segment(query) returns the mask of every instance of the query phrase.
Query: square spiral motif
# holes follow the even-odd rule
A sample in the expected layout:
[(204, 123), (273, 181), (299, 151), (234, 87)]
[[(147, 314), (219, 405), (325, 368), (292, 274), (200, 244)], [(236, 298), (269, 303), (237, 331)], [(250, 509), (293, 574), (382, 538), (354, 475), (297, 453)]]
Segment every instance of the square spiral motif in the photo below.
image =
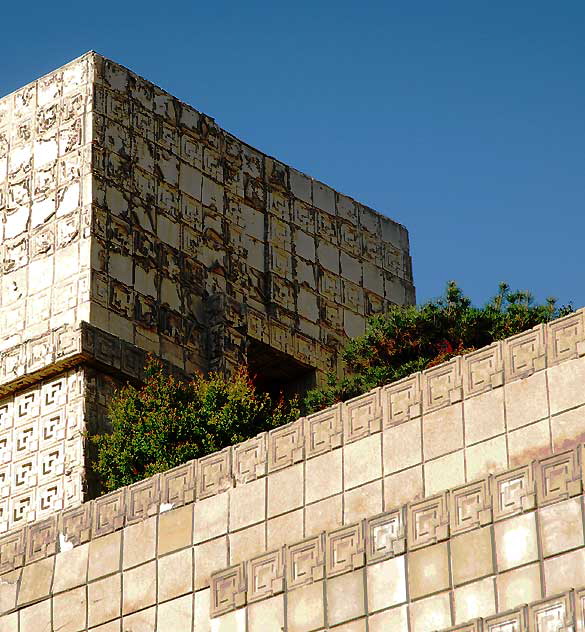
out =
[(40, 414), (43, 415), (53, 412), (67, 403), (67, 398), (68, 384), (67, 375), (63, 375), (44, 384), (41, 389), (40, 408)]
[(14, 430), (13, 455), (13, 461), (28, 457), (32, 453), (37, 451), (39, 446), (38, 437), (38, 421), (30, 421), (22, 425), (21, 425)]
[(161, 489), (161, 503), (169, 504), (175, 507), (192, 502), (195, 498), (196, 460), (183, 465), (176, 467), (161, 474), (160, 491)]
[(110, 533), (123, 527), (126, 513), (126, 489), (122, 488), (95, 500), (93, 504), (93, 520), (92, 531), (93, 537), (98, 537)]
[(547, 324), (547, 335), (546, 339), (547, 349), (547, 355), (549, 366), (557, 364), (561, 361), (579, 356), (584, 352), (583, 343), (585, 340), (585, 310), (581, 309), (563, 318), (554, 321)]
[(449, 532), (449, 516), (447, 500), (447, 494), (443, 493), (438, 495), (418, 502), (412, 503), (408, 506), (408, 545), (411, 550), (434, 543), (448, 538)]
[(565, 594), (528, 606), (528, 628), (529, 632), (570, 632), (572, 628), (573, 615), (570, 592)]
[(536, 496), (532, 465), (526, 465), (491, 477), (492, 499), (493, 517), (497, 520), (534, 508), (536, 505)]
[(417, 373), (404, 379), (382, 387), (381, 390), (381, 404), (385, 427), (389, 427), (416, 417), (420, 416), (421, 412), (421, 403), (422, 395), (420, 383), (420, 373)]
[(266, 598), (284, 591), (284, 548), (279, 550), (266, 554), (249, 561), (247, 565), (248, 594), (248, 602), (252, 602), (260, 599)]
[(233, 447), (234, 470), (234, 476), (237, 483), (244, 483), (255, 480), (260, 477), (266, 475), (267, 459), (267, 451), (266, 447), (267, 435), (264, 433), (245, 442), (238, 444)]
[(7, 535), (0, 539), (0, 574), (10, 571), (23, 565), (25, 554), (25, 529), (19, 529)]
[(57, 551), (57, 516), (53, 516), (43, 521), (32, 524), (27, 527), (26, 536), (26, 559), (27, 563), (55, 554)]
[(240, 564), (213, 574), (210, 579), (211, 589), (211, 616), (216, 617), (221, 615), (245, 604), (246, 598), (245, 565)]
[(66, 541), (76, 546), (89, 541), (91, 535), (92, 521), (94, 506), (94, 502), (87, 502), (77, 507), (65, 511), (59, 515), (59, 529)]
[(37, 499), (37, 510), (36, 519), (41, 519), (48, 516), (54, 512), (64, 509), (64, 484), (62, 479), (57, 479), (43, 485), (38, 488), (36, 493)]
[(536, 468), (536, 484), (538, 503), (542, 505), (571, 497), (581, 493), (582, 489), (581, 473), (578, 456), (578, 450), (572, 450), (567, 452), (555, 455), (539, 461)]
[(140, 521), (156, 514), (158, 511), (160, 499), (160, 473), (127, 487), (127, 505), (126, 524)]
[(506, 381), (510, 381), (518, 378), (527, 376), (538, 370), (544, 369), (546, 364), (546, 348), (545, 344), (546, 334), (546, 329), (544, 324), (535, 327), (531, 330), (516, 335), (503, 341), (503, 349), (504, 369)]
[(344, 437), (346, 443), (352, 442), (376, 432), (380, 431), (382, 422), (382, 413), (380, 403), (380, 389), (378, 388), (372, 391), (348, 401), (343, 404)]
[(484, 479), (475, 483), (469, 484), (456, 488), (449, 493), (451, 507), (450, 516), (450, 525), (451, 533), (454, 534), (488, 524), (492, 520), (491, 501), (491, 496), (489, 488), (489, 479)]
[(227, 490), (232, 486), (231, 461), (231, 448), (228, 447), (221, 451), (202, 458), (197, 461), (197, 473), (196, 477), (197, 487), (197, 493), (196, 495), (198, 500), (206, 498)]
[(462, 390), (461, 363), (461, 358), (457, 357), (445, 363), (424, 371), (421, 373), (421, 381), (423, 397), (423, 412), (430, 412), (450, 404), (461, 400), (463, 395)]
[(10, 400), (5, 400), (0, 403), (0, 433), (10, 430), (13, 426), (13, 403), (12, 399), (8, 399)]
[(328, 576), (334, 576), (360, 567), (364, 565), (365, 542), (364, 541), (364, 522), (342, 528), (326, 534), (326, 570)]
[(498, 615), (485, 618), (483, 624), (484, 632), (526, 632), (524, 609), (520, 608), (501, 615)]
[(270, 431), (268, 435), (268, 471), (272, 472), (300, 461), (304, 458), (304, 453), (303, 418), (284, 426)]
[(41, 484), (63, 475), (65, 470), (65, 444), (61, 443), (45, 450), (38, 455), (38, 479)]
[(67, 416), (64, 409), (58, 409), (40, 418), (40, 432), (39, 441), (41, 449), (65, 440), (67, 429)]
[(323, 578), (324, 576), (324, 553), (323, 540), (322, 536), (318, 536), (287, 547), (286, 552), (287, 589), (289, 589), (301, 586)]
[(334, 448), (341, 446), (343, 434), (341, 404), (339, 404), (310, 415), (305, 418), (305, 445), (307, 458), (327, 452)]
[(28, 522), (32, 522), (37, 519), (36, 506), (37, 506), (36, 491), (33, 487), (31, 490), (10, 498), (9, 506), (10, 510), (9, 515), (9, 529), (24, 527)]
[(25, 459), (12, 464), (12, 490), (17, 493), (37, 485), (37, 454), (34, 457)]
[(385, 514), (372, 518), (367, 521), (366, 532), (366, 555), (368, 563), (376, 562), (405, 552), (405, 530), (404, 509), (402, 508)]
[(16, 396), (14, 404), (15, 424), (17, 427), (33, 420), (39, 416), (40, 412), (40, 396), (38, 387)]
[(481, 393), (503, 384), (503, 366), (501, 348), (501, 342), (496, 342), (488, 347), (462, 356), (463, 370), (463, 391), (465, 397)]

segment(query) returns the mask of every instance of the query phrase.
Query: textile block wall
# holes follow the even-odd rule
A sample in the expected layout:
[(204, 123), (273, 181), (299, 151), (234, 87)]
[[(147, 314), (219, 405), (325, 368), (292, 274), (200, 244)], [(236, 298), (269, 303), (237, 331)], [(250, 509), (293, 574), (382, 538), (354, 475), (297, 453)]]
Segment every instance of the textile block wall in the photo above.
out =
[(0, 383), (7, 384), (30, 372), (37, 371), (52, 364), (54, 347), (67, 348), (67, 340), (63, 333), (68, 325), (90, 319), (90, 281), (91, 179), (92, 79), (88, 60), (81, 60), (0, 100), (0, 190), (2, 274), (0, 292)]
[(365, 318), (391, 304), (415, 300), (405, 228), (233, 138), (208, 118), (116, 64), (91, 53), (0, 101), (0, 208), (3, 214), (0, 346), (0, 632), (382, 632), (432, 632), (585, 632), (584, 484), (585, 480), (585, 312), (581, 311), (425, 371), (94, 500), (87, 501), (86, 437), (106, 424), (106, 406), (114, 388), (128, 379), (140, 382), (147, 352), (154, 351), (180, 373), (212, 368), (229, 370), (245, 359), (266, 371), (265, 377), (298, 388), (336, 368), (339, 343), (363, 330)]
[(365, 318), (392, 303), (405, 304), (414, 301), (407, 231), (401, 226), (249, 146), (218, 127), (215, 122), (114, 63), (94, 56), (95, 84), (92, 135), (93, 148), (92, 323), (140, 347), (154, 351), (187, 370), (201, 366), (205, 359), (205, 327), (211, 328), (207, 351), (211, 368), (243, 360), (251, 340), (264, 343), (322, 371), (336, 368), (336, 351), (343, 339), (363, 333)]
[(0, 245), (1, 253), (0, 312), (0, 424), (0, 533), (43, 517), (56, 510), (81, 503), (92, 484), (85, 475), (86, 435), (104, 426), (106, 401), (116, 383), (141, 378), (146, 352), (153, 352), (182, 373), (213, 369), (229, 371), (247, 360), (268, 389), (277, 385), (296, 393), (322, 379), (326, 371), (338, 369), (337, 351), (346, 338), (363, 332), (366, 318), (390, 305), (415, 302), (407, 232), (402, 226), (251, 147), (220, 128), (215, 121), (119, 65), (92, 52), (0, 100)]
[[(584, 310), (297, 421), (247, 441), (13, 531), (0, 539), (0, 629), (18, 632), (45, 630), (232, 632), (280, 631), (291, 632), (359, 631), (562, 632), (585, 630), (584, 450), (585, 406), (585, 314)], [(441, 423), (448, 439), (435, 429)]]

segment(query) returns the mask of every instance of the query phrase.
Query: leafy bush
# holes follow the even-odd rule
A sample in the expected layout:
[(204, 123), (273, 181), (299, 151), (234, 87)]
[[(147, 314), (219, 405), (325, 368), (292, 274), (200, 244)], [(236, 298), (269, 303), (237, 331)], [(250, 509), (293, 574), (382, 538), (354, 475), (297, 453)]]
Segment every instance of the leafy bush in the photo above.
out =
[(500, 284), (498, 294), (483, 307), (473, 307), (469, 298), (465, 297), (456, 283), (450, 282), (443, 297), (418, 306), (394, 306), (388, 313), (373, 318), (369, 323), (365, 334), (350, 341), (341, 354), (347, 368), (347, 376), (341, 380), (331, 373), (325, 388), (311, 390), (304, 399), (304, 407), (310, 412), (363, 393), (377, 386), (403, 378), (412, 373), (438, 364), (458, 355), (470, 352), (571, 312), (571, 306), (557, 307), (555, 299), (547, 299), (546, 304), (536, 305), (529, 293), (520, 291), (512, 292), (506, 283)]
[(93, 467), (103, 489), (110, 491), (171, 468), (192, 459), (197, 458), (250, 438), (261, 432), (296, 419), (300, 415), (296, 400), (286, 403), (282, 399), (274, 404), (269, 395), (257, 392), (246, 371), (242, 370), (229, 378), (219, 374), (212, 374), (206, 377), (198, 376), (187, 382), (167, 375), (159, 361), (151, 358), (146, 369), (146, 380), (141, 389), (128, 385), (114, 395), (108, 410), (113, 432), (94, 436), (92, 440), (97, 446), (97, 458)]

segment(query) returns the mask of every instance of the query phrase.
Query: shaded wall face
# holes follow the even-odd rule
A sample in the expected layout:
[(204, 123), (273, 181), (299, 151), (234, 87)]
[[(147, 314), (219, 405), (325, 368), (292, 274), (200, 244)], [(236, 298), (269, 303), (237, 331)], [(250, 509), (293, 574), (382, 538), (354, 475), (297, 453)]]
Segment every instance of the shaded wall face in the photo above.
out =
[[(2, 275), (0, 289), (0, 348), (4, 349), (47, 335), (50, 331), (89, 318), (90, 261), (89, 237), (91, 210), (91, 160), (93, 65), (86, 56), (0, 100), (0, 194)], [(46, 341), (40, 340), (7, 361), (2, 360), (1, 375), (2, 382), (21, 374), (28, 368), (46, 364)]]
[(321, 371), (336, 368), (338, 346), (348, 337), (362, 334), (366, 317), (394, 303), (413, 303), (414, 295), (406, 229), (241, 142), (208, 118), (121, 67), (96, 57), (93, 139), (92, 323), (140, 346), (156, 352), (187, 370), (201, 366), (207, 355), (211, 368), (241, 362), (247, 338), (259, 341)]

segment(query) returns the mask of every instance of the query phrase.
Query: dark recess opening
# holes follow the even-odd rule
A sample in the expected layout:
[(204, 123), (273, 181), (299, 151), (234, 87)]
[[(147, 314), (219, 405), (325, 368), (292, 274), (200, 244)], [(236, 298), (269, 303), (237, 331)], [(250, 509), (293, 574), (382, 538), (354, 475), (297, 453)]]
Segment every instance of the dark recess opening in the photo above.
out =
[(252, 339), (248, 340), (247, 355), (249, 372), (259, 390), (263, 392), (268, 392), (273, 398), (277, 398), (281, 393), (287, 398), (297, 395), (302, 396), (310, 389), (316, 385), (315, 368), (305, 364), (285, 353), (277, 350), (264, 343)]

